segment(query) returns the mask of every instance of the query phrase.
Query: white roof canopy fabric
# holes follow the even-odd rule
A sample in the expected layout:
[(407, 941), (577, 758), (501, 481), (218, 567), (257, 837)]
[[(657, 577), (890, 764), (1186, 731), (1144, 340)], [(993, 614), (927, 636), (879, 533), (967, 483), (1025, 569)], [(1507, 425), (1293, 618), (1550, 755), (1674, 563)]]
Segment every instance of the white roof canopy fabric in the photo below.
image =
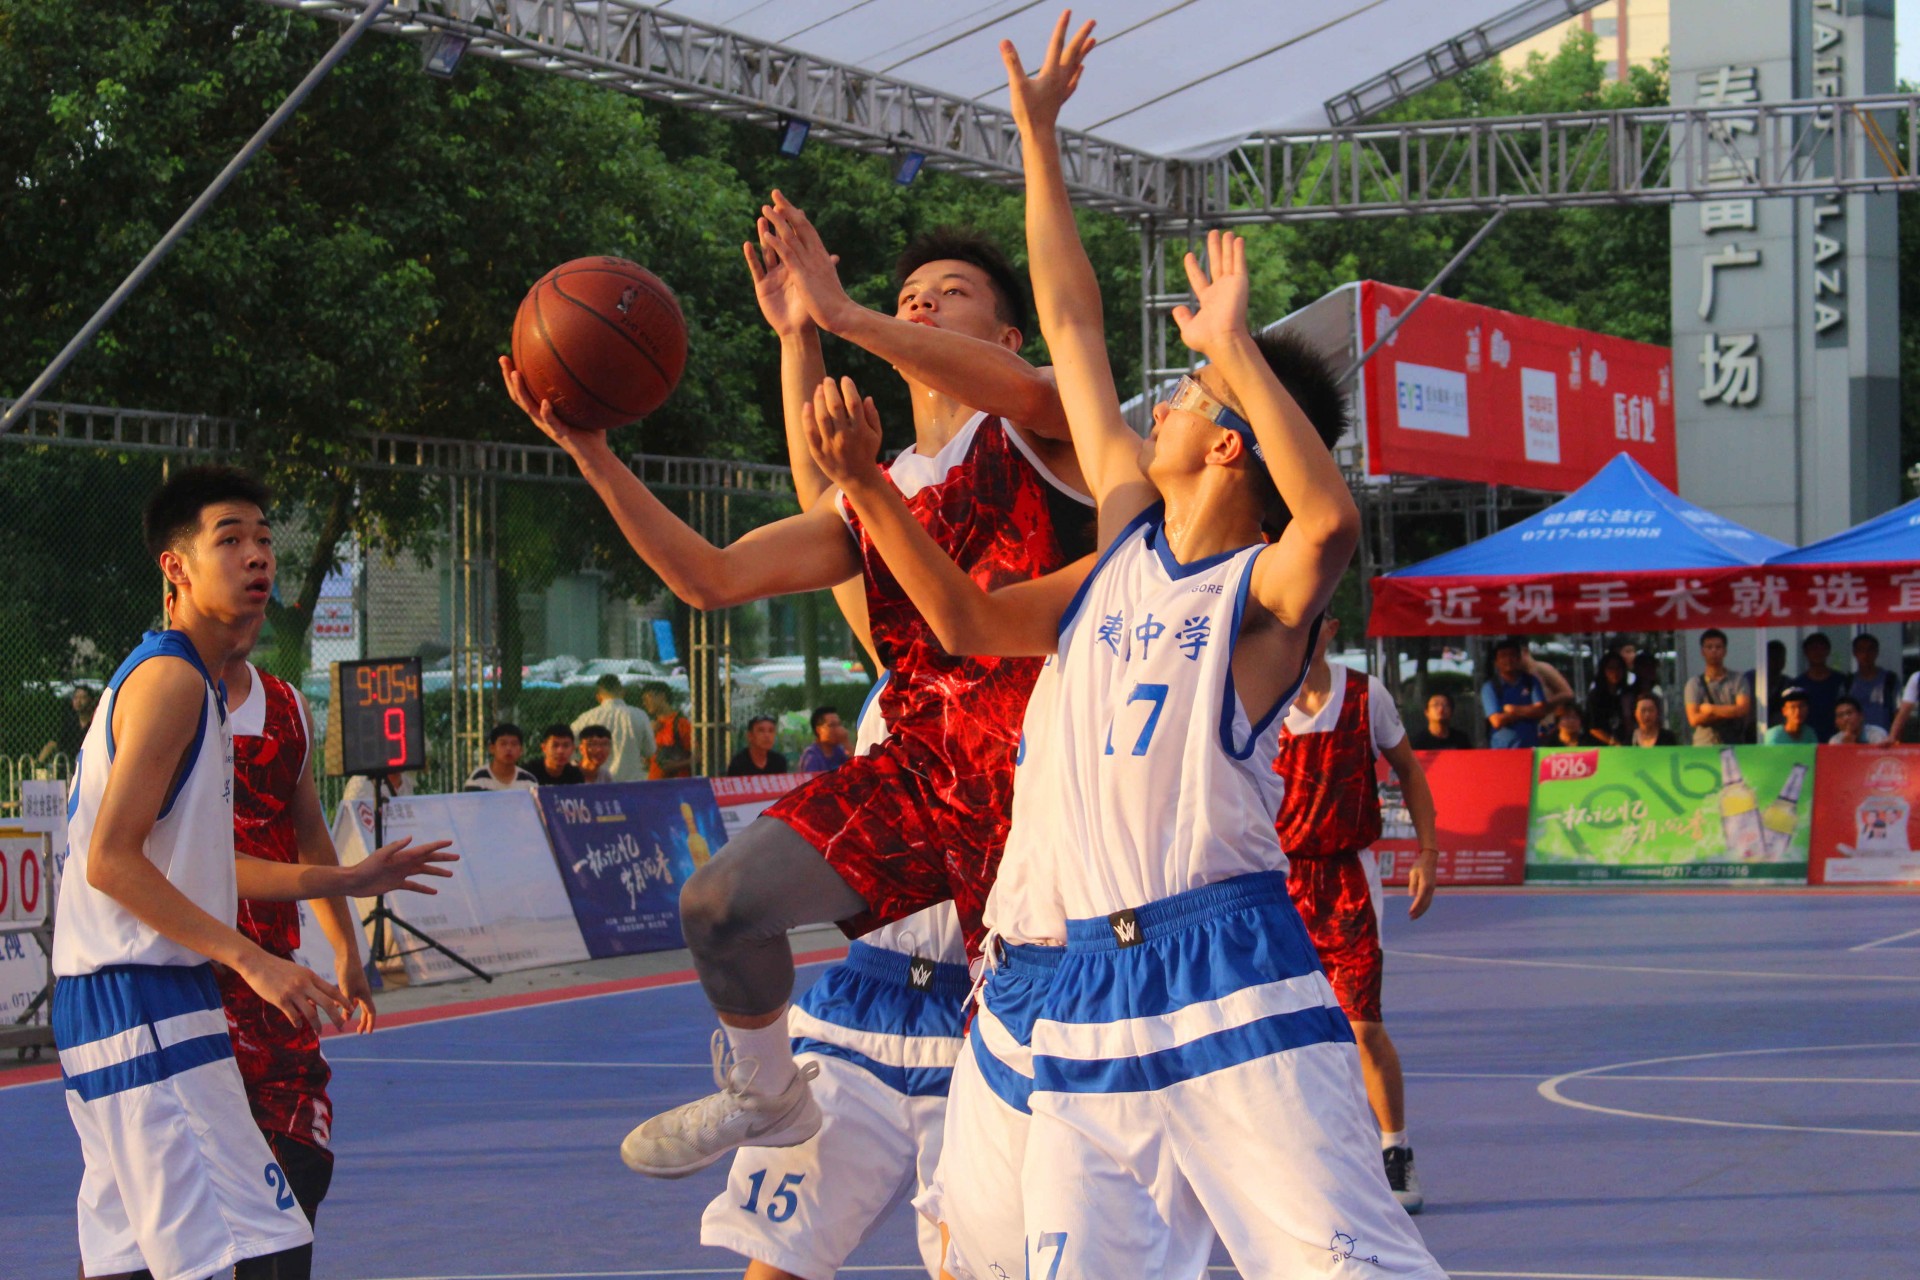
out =
[[(1269, 130), (1318, 128), (1329, 124), (1327, 102), (1410, 61), (1438, 57), (1448, 74), (1592, 5), (1593, 0), (1116, 0), (1076, 8), (1075, 21), (1096, 18), (1099, 46), (1061, 124), (1147, 153), (1172, 158), (1212, 158), (1249, 135)], [(719, 26), (745, 36), (1004, 109), (1008, 99), (997, 42), (1012, 38), (1030, 67), (1038, 61), (1064, 0), (663, 0), (658, 11)]]

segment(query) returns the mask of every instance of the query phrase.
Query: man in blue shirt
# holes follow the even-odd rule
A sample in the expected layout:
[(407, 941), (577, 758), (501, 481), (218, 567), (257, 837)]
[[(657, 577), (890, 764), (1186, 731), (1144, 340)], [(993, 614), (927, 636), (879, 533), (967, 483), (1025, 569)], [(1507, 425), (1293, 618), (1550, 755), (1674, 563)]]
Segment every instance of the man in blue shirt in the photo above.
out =
[(1493, 748), (1533, 748), (1539, 744), (1539, 723), (1549, 707), (1542, 681), (1525, 670), (1523, 641), (1508, 637), (1497, 644), (1493, 652), (1493, 673), (1482, 685), (1480, 691), (1482, 706), (1491, 730), (1489, 746)]
[(1807, 718), (1816, 741), (1824, 742), (1835, 733), (1834, 710), (1838, 698), (1850, 692), (1851, 680), (1844, 674), (1829, 667), (1828, 660), (1832, 651), (1831, 641), (1823, 632), (1813, 632), (1804, 639), (1802, 646), (1807, 665), (1805, 671), (1793, 681), (1793, 686), (1806, 692)]

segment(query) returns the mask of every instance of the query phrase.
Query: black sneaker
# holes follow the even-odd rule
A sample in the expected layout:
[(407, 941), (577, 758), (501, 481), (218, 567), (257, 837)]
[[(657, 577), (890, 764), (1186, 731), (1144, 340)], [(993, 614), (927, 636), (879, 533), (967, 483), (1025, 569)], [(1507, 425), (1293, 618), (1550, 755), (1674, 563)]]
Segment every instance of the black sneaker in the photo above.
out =
[(1398, 1146), (1383, 1150), (1385, 1170), (1389, 1184), (1397, 1200), (1410, 1215), (1421, 1211), (1424, 1200), (1416, 1171), (1412, 1149), (1407, 1146)]

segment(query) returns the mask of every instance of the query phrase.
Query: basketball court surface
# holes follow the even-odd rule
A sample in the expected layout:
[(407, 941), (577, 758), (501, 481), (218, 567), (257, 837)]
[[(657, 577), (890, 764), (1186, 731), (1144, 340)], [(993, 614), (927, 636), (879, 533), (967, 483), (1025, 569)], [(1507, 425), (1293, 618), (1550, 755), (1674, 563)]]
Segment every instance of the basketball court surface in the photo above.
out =
[[(1388, 900), (1386, 1015), (1408, 1069), (1410, 1131), (1429, 1202), (1416, 1224), (1452, 1276), (1532, 1280), (1846, 1280), (1920, 1275), (1920, 895), (1840, 895), (1802, 891), (1466, 892), (1444, 892), (1425, 921), (1407, 922), (1404, 897)], [(329, 1040), (340, 1171), (321, 1213), (316, 1273), (337, 1280), (557, 1280), (740, 1275), (740, 1260), (696, 1243), (700, 1209), (724, 1187), (725, 1164), (678, 1183), (631, 1175), (616, 1155), (621, 1136), (647, 1114), (711, 1089), (706, 1041), (714, 1025), (696, 985), (672, 975), (616, 994), (549, 993), (542, 1004), (392, 1026), (366, 1038)], [(13, 1084), (0, 1075), (0, 1274), (55, 1278), (74, 1275), (74, 1198), (81, 1162), (57, 1080)], [(890, 1278), (919, 1276), (906, 1209), (878, 1228), (843, 1274)], [(1237, 1274), (1220, 1255), (1216, 1275)]]

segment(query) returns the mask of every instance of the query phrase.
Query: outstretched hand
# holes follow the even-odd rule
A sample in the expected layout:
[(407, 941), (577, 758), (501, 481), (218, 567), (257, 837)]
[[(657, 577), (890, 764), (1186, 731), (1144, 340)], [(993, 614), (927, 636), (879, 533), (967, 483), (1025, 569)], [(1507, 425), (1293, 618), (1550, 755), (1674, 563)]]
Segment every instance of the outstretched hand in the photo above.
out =
[(1223, 341), (1246, 334), (1249, 288), (1243, 237), (1216, 229), (1208, 232), (1207, 261), (1204, 267), (1192, 252), (1186, 253), (1184, 263), (1189, 283), (1199, 303), (1198, 311), (1183, 305), (1173, 309), (1172, 316), (1186, 345), (1199, 354), (1215, 358)]
[(509, 356), (501, 356), (500, 363), (504, 381), (510, 398), (544, 434), (570, 453), (580, 446), (597, 440), (604, 443), (604, 433), (583, 431), (570, 426), (555, 413), (550, 400), (536, 400)]
[(816, 326), (834, 333), (859, 306), (846, 293), (837, 274), (838, 257), (828, 252), (818, 232), (804, 212), (776, 189), (772, 192), (771, 203), (763, 207), (758, 225), (763, 253), (771, 251), (783, 273), (782, 283)]
[(403, 890), (429, 895), (437, 895), (437, 890), (414, 878), (422, 876), (450, 878), (453, 872), (438, 864), (459, 861), (459, 855), (446, 851), (452, 842), (444, 840), (415, 845), (409, 836), (381, 847), (353, 867), (353, 896), (368, 897)]
[(1002, 40), (999, 49), (1008, 72), (1011, 107), (1017, 125), (1023, 133), (1054, 129), (1061, 108), (1077, 88), (1086, 58), (1096, 43), (1092, 34), (1095, 22), (1089, 19), (1068, 39), (1072, 15), (1071, 9), (1062, 12), (1050, 37), (1046, 55), (1038, 71), (1029, 76), (1011, 40)]
[(878, 459), (882, 438), (881, 422), (872, 397), (861, 397), (851, 377), (836, 381), (829, 376), (815, 390), (813, 401), (802, 409), (802, 424), (811, 454), (826, 476), (844, 489), (880, 476)]

